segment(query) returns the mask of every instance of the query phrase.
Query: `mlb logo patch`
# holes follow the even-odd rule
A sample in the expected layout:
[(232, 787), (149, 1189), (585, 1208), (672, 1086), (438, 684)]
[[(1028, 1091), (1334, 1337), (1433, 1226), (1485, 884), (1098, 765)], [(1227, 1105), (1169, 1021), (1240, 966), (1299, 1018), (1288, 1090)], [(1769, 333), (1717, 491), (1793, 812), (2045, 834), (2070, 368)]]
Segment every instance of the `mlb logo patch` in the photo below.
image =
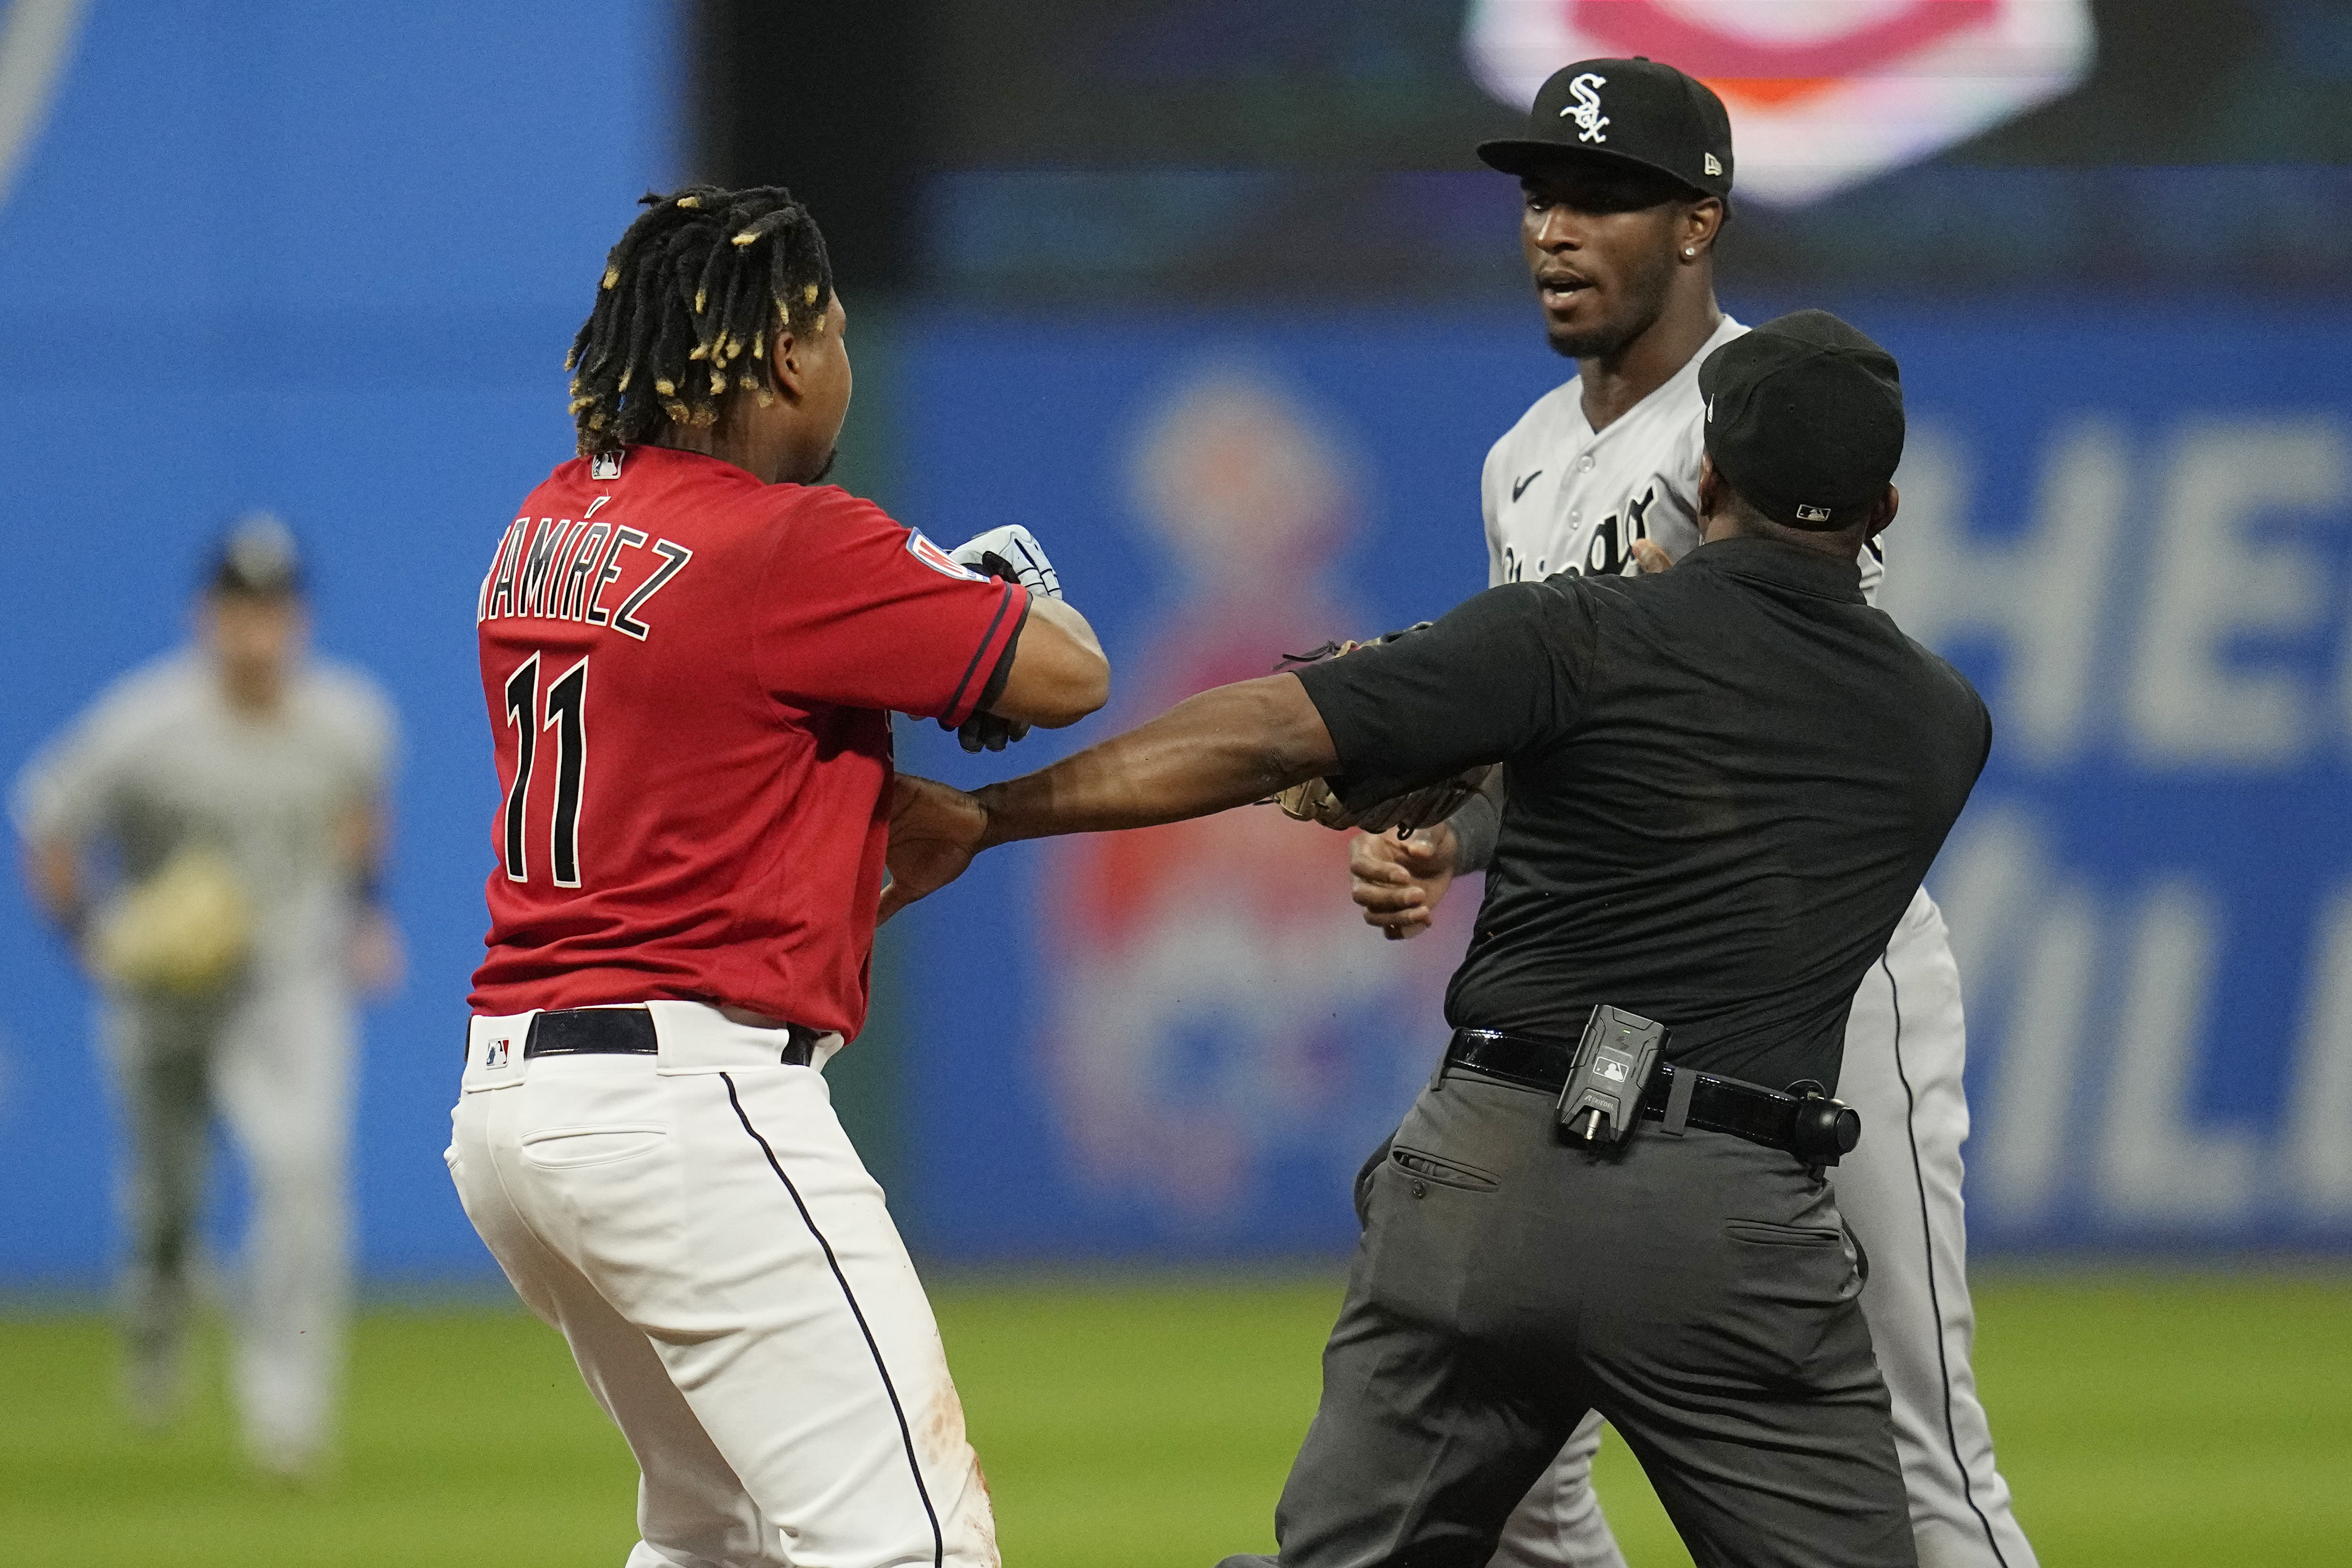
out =
[(1803, 521), (1828, 521), (1831, 517), (1830, 510), (1805, 503), (1799, 503), (1796, 508), (1797, 516)]
[(623, 458), (620, 453), (607, 453), (595, 456), (592, 460), (592, 479), (598, 480), (614, 480), (621, 477)]
[(931, 542), (918, 530), (910, 530), (907, 548), (908, 552), (925, 565), (944, 575), (962, 580), (982, 582), (987, 580), (956, 562), (952, 557)]
[(486, 1042), (482, 1066), (485, 1069), (503, 1068), (508, 1065), (509, 1058), (509, 1040), (506, 1038), (494, 1038)]

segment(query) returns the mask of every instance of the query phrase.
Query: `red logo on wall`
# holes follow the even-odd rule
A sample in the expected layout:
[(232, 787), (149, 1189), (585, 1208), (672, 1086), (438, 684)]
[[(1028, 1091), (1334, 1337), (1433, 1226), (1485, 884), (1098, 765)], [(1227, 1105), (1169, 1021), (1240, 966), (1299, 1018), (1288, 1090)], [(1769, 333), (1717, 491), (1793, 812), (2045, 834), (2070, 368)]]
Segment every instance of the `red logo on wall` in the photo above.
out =
[(1472, 71), (1494, 96), (1524, 110), (1553, 70), (1584, 58), (1641, 56), (1669, 63), (1708, 83), (1724, 100), (1732, 120), (1738, 194), (1775, 205), (1801, 205), (1940, 151), (2076, 87), (2087, 72), (2094, 49), (2088, 0), (1473, 0), (1464, 46)]

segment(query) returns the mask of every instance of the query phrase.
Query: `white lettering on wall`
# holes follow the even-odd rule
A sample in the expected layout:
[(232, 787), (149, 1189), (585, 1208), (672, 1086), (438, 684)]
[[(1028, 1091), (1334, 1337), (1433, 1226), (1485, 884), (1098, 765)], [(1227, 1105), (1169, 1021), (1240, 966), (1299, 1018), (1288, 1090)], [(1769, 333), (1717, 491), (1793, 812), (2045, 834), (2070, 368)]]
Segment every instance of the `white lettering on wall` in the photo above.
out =
[[(2193, 884), (2176, 880), (2158, 887), (2144, 901), (2130, 945), (2099, 1148), (2099, 1194), (2105, 1208), (2118, 1217), (2146, 1222), (2207, 1223), (2237, 1219), (2252, 1208), (2256, 1141), (2245, 1128), (2214, 1126), (2191, 1110), (2193, 1079), (2205, 1025), (2219, 936), (2208, 900)], [(2214, 1020), (2226, 1037), (2227, 1017)]]
[(2189, 424), (2178, 434), (2148, 542), (2150, 578), (2130, 671), (2126, 704), (2138, 752), (2148, 761), (2174, 765), (2213, 763), (2263, 766), (2291, 760), (2304, 749), (2315, 717), (2296, 679), (2284, 670), (2245, 668), (2240, 638), (2304, 632), (2314, 625), (2325, 605), (2326, 579), (2311, 549), (2257, 526), (2278, 514), (2334, 509), (2346, 498), (2347, 466), (2344, 434), (2331, 419), (2210, 422)]
[(2352, 886), (2340, 889), (2323, 910), (2309, 962), (2307, 1000), (2284, 1130), (2285, 1151), (2281, 1168), (2290, 1203), (2311, 1219), (2339, 1220), (2352, 1216)]
[[(2006, 639), (2000, 689), (1988, 695), (1997, 717), (1998, 743), (2020, 761), (2040, 767), (2060, 762), (2078, 748), (2087, 733), (2086, 707), (2095, 686), (2097, 640), (2129, 489), (2126, 442), (2111, 421), (2087, 416), (2056, 433), (2042, 466), (2032, 527), (1992, 542), (1972, 539), (1967, 522), (1970, 495), (1960, 446), (1948, 434), (1927, 426), (1912, 433), (1897, 479), (1902, 499), (1897, 520), (1888, 537), (1889, 569), (1880, 601), (1907, 634), (1936, 647), (1986, 630)], [(1996, 508), (2020, 508), (2024, 497), (2005, 492), (1984, 498)]]
[[(2082, 889), (2049, 883), (2056, 868), (2025, 814), (2005, 806), (1979, 817), (1955, 843), (1937, 881), (1974, 1035), (1997, 1037), (2000, 1048), (1982, 1100), (1987, 1141), (1974, 1163), (1975, 1190), (2003, 1223), (2027, 1225), (2046, 1217), (2061, 1194), (2080, 1121), (2075, 1098), (2078, 1067), (2097, 969), (2098, 931), (2095, 909)], [(1985, 1025), (2005, 1019), (2005, 1026), (1988, 1032)]]
[[(2117, 841), (2118, 823), (2087, 815), (2099, 782), (2071, 771), (2116, 747), (2126, 783), (2183, 769), (2231, 770), (2302, 788), (2305, 770), (2352, 749), (2352, 639), (2341, 619), (2347, 572), (2334, 527), (2352, 520), (2352, 426), (2336, 415), (2200, 420), (2142, 433), (2095, 416), (2055, 420), (2040, 455), (1980, 452), (1931, 427), (1915, 432), (1883, 601), (1908, 633), (1948, 652), (1992, 651), (1985, 691), (1995, 716), (1997, 772), (1941, 858), (1936, 876), (1967, 998), (1979, 1134), (1969, 1160), (1971, 1204), (1995, 1231), (2080, 1227), (2227, 1237), (2256, 1216), (2340, 1233), (2352, 1222), (2352, 880), (2317, 910), (2308, 940), (2300, 998), (2254, 997), (2249, 1017), (2221, 1004), (2224, 903), (2261, 890), (2219, 867), (2183, 876), (2174, 851), (2195, 841), (2193, 822), (2149, 823)], [(2208, 1065), (2275, 1059), (2280, 1014), (2296, 1032), (2280, 1110), (2204, 1110)], [(2129, 894), (2084, 872), (2084, 856), (2139, 885)], [(2065, 835), (2080, 827), (2100, 838), (2078, 851)], [(2032, 475), (2031, 516), (2016, 516), (2026, 480)]]
[(1991, 1101), (1988, 1194), (2007, 1214), (2021, 1223), (2043, 1217), (2059, 1190), (2080, 1120), (2074, 1101), (2078, 1065), (2095, 973), (2097, 933), (2093, 908), (2080, 889), (2069, 888), (2046, 901), (2032, 948), (2026, 953), (2002, 1049), (2003, 1070)]

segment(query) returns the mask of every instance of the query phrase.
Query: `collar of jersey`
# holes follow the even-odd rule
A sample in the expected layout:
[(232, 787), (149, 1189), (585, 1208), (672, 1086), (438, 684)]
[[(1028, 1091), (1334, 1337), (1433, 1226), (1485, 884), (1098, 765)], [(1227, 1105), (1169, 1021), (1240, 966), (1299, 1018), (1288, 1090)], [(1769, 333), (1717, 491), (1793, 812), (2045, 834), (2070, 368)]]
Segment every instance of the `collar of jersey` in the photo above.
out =
[(1858, 563), (1778, 540), (1741, 537), (1706, 542), (1684, 557), (1673, 569), (1677, 572), (1696, 567), (1713, 570), (1844, 603), (1864, 604)]

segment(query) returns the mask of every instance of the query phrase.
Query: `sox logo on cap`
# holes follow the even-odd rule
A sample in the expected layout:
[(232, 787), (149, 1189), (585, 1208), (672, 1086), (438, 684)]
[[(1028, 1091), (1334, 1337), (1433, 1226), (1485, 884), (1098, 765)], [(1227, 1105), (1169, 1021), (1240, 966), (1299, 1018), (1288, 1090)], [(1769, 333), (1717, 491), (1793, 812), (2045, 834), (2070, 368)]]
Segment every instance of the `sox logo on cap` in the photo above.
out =
[(1576, 77), (1570, 86), (1574, 102), (1561, 110), (1561, 117), (1573, 119), (1580, 130), (1579, 141), (1599, 143), (1606, 142), (1605, 128), (1611, 121), (1603, 115), (1596, 89), (1606, 84), (1606, 79), (1597, 73), (1584, 72)]

